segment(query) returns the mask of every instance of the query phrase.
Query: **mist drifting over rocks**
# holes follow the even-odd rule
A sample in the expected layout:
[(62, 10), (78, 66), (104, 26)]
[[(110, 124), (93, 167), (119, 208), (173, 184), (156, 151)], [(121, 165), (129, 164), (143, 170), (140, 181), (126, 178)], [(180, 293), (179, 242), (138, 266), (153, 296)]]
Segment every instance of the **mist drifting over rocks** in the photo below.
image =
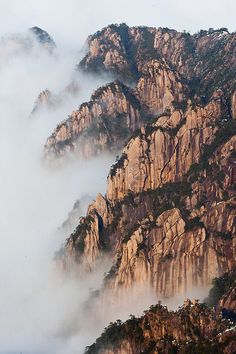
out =
[[(0, 24), (0, 179), (0, 289), (0, 354), (79, 354), (99, 336), (105, 326), (118, 319), (126, 320), (130, 313), (141, 315), (143, 310), (158, 300), (152, 290), (142, 286), (128, 290), (123, 297), (113, 298), (109, 290), (104, 291), (100, 297), (96, 291), (103, 287), (103, 279), (111, 267), (111, 260), (108, 256), (97, 262), (95, 272), (84, 272), (72, 267), (69, 273), (63, 273), (54, 260), (55, 253), (65, 242), (81, 213), (69, 215), (76, 218), (72, 224), (67, 224), (68, 234), (60, 228), (64, 223), (76, 200), (80, 201), (80, 210), (84, 212), (98, 193), (105, 193), (108, 172), (115, 159), (115, 153), (104, 153), (98, 157), (85, 160), (71, 154), (57, 164), (51, 166), (44, 161), (43, 150), (45, 142), (57, 125), (82, 103), (89, 100), (95, 90), (111, 81), (111, 75), (86, 75), (74, 69), (86, 53), (86, 37), (109, 23), (127, 22), (132, 25), (145, 24), (155, 26), (167, 26), (194, 31), (202, 28), (227, 26), (234, 31), (233, 0), (228, 1), (228, 12), (216, 10), (219, 3), (211, 1), (207, 4), (203, 1), (192, 7), (184, 0), (177, 7), (173, 0), (167, 1), (165, 5), (149, 1), (121, 1), (112, 9), (108, 0), (97, 3), (93, 0), (84, 3), (73, 0), (57, 2), (9, 1), (2, 0), (0, 4), (1, 19)], [(54, 98), (53, 104), (44, 105), (31, 117), (35, 102), (40, 105), (37, 99), (42, 92), (51, 92)], [(208, 288), (192, 289), (190, 296), (202, 299), (207, 295)], [(167, 302), (168, 307), (176, 309), (185, 298), (178, 297)], [(203, 9), (212, 9), (212, 17)], [(71, 86), (78, 88), (71, 93)]]

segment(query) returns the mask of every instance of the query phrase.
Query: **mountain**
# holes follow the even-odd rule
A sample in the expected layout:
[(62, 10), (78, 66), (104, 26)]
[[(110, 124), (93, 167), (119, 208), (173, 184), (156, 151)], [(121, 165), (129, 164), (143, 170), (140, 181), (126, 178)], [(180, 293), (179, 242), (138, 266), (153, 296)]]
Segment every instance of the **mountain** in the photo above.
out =
[(29, 31), (36, 39), (42, 46), (50, 52), (54, 52), (52, 51), (56, 48), (56, 44), (51, 36), (44, 30), (39, 27), (35, 26), (31, 28), (30, 27)]
[[(236, 99), (235, 75), (236, 63), (236, 33), (230, 33), (225, 29), (202, 31), (194, 35), (179, 32), (165, 28), (129, 27), (124, 24), (109, 26), (89, 37), (87, 54), (79, 64), (77, 69), (98, 75), (106, 73), (114, 76), (114, 81), (99, 89), (91, 96), (91, 100), (83, 104), (58, 126), (48, 139), (45, 148), (45, 156), (58, 157), (72, 151), (81, 154), (86, 158), (106, 150), (114, 152), (121, 150), (121, 156), (117, 158), (108, 175), (106, 195), (99, 194), (66, 242), (56, 260), (68, 270), (72, 264), (92, 272), (107, 253), (114, 263), (105, 276), (101, 293), (109, 289), (111, 296), (117, 297), (135, 286), (145, 286), (154, 290), (157, 299), (170, 299), (177, 295), (186, 295), (191, 289), (208, 288), (214, 279), (231, 278), (236, 266), (235, 244), (236, 240)], [(101, 337), (88, 349), (87, 353), (200, 353), (209, 352), (229, 353), (235, 351), (235, 331), (229, 323), (222, 321), (220, 314), (204, 305), (190, 302), (174, 313), (161, 306), (154, 306), (139, 319), (132, 319), (125, 323), (118, 322), (108, 327)], [(235, 294), (235, 284), (232, 280), (229, 287), (223, 290), (215, 303), (208, 299), (209, 306), (220, 306), (236, 315)]]
[[(214, 279), (214, 285), (210, 292), (205, 304), (200, 304), (198, 300), (186, 300), (183, 306), (176, 311), (170, 311), (159, 303), (150, 307), (139, 319), (133, 316), (127, 321), (123, 323), (119, 320), (110, 324), (103, 332), (94, 344), (86, 348), (86, 354), (101, 353), (117, 354), (136, 353), (179, 353), (183, 354), (198, 353), (223, 353), (228, 354), (236, 352), (236, 332), (235, 325), (236, 315), (235, 311), (236, 299), (236, 290), (235, 286), (236, 276), (236, 270), (235, 268), (230, 272), (225, 274), (219, 278)], [(209, 306), (214, 308), (210, 310)]]
[[(213, 95), (223, 95), (228, 110), (233, 109), (226, 114), (235, 116), (235, 75), (236, 35), (230, 33), (225, 29), (206, 31), (201, 31), (197, 34), (193, 35), (163, 28), (131, 27), (123, 25), (110, 25), (89, 38), (87, 42), (88, 52), (79, 64), (77, 69), (95, 74), (110, 74), (117, 80), (100, 89), (93, 94), (90, 101), (83, 104), (58, 126), (47, 141), (45, 148), (46, 155), (60, 156), (69, 151), (78, 151), (88, 156), (107, 150), (119, 151), (133, 131), (144, 123), (153, 119), (166, 110), (171, 112), (175, 109), (185, 111), (188, 107), (207, 104)], [(117, 107), (112, 107), (112, 102), (118, 101), (122, 99), (122, 108), (116, 113)], [(120, 126), (120, 135), (113, 139), (113, 126)], [(82, 136), (86, 135), (86, 141), (90, 140), (88, 150)], [(126, 116), (131, 116), (131, 122)], [(231, 99), (234, 103), (231, 107)]]
[(50, 54), (51, 54), (55, 51), (56, 45), (54, 41), (50, 35), (45, 31), (38, 27), (33, 27), (22, 33), (11, 33), (1, 37), (0, 40), (0, 51), (1, 63), (5, 64), (5, 61), (10, 59), (20, 54), (27, 54), (32, 52), (35, 48), (39, 48), (40, 50), (44, 50)]
[(218, 354), (223, 353), (227, 354), (234, 353), (236, 349), (236, 330), (229, 321), (220, 317), (212, 310), (208, 309), (206, 305), (201, 304), (197, 301), (186, 300), (184, 305), (177, 311), (168, 311), (168, 309), (160, 304), (153, 306), (140, 318), (132, 317), (124, 323), (118, 320), (108, 326), (94, 344), (86, 348), (86, 354), (93, 354), (97, 353), (108, 354), (148, 353), (152, 354), (157, 353), (171, 353), (192, 354), (201, 353)]

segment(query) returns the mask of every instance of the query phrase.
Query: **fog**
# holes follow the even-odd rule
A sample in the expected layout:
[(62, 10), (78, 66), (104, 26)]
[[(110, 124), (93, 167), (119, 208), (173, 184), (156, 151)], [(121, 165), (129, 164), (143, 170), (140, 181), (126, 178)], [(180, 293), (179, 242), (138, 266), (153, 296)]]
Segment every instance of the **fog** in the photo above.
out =
[[(0, 258), (0, 354), (67, 354), (82, 353), (85, 346), (91, 343), (109, 321), (119, 318), (124, 319), (131, 313), (139, 314), (156, 300), (151, 290), (134, 301), (134, 291), (125, 300), (107, 304), (108, 296), (98, 301), (106, 301), (106, 310), (95, 301), (92, 308), (86, 312), (86, 302), (90, 297), (91, 291), (100, 287), (103, 275), (110, 268), (110, 259), (105, 259), (94, 274), (85, 275), (74, 272), (64, 277), (52, 261), (54, 253), (69, 235), (56, 232), (65, 220), (75, 201), (86, 195), (95, 197), (98, 192), (105, 192), (107, 174), (115, 156), (107, 155), (87, 161), (72, 158), (61, 166), (48, 167), (43, 160), (43, 147), (46, 140), (58, 123), (64, 119), (84, 101), (89, 99), (92, 92), (99, 86), (109, 81), (108, 77), (99, 78), (87, 77), (75, 73), (74, 68), (83, 54), (81, 50), (87, 35), (112, 22), (126, 22), (131, 25), (142, 24), (157, 26), (167, 26), (195, 31), (201, 28), (226, 26), (234, 30), (233, 16), (235, 8), (234, 1), (228, 0), (223, 3), (215, 1), (193, 3), (182, 0), (177, 3), (172, 0), (164, 1), (121, 1), (112, 3), (108, 0), (83, 2), (74, 0), (10, 1), (0, 0), (0, 37), (5, 36), (5, 41), (0, 43), (0, 167), (1, 174), (0, 193), (0, 237), (1, 241)], [(46, 88), (57, 94), (63, 91), (72, 79), (78, 83), (79, 91), (75, 96), (68, 97), (55, 111), (42, 111), (33, 119), (29, 118), (38, 94)], [(57, 43), (55, 54), (51, 55), (33, 39), (29, 49), (20, 44), (29, 38), (26, 29), (35, 25), (47, 30)], [(176, 306), (183, 300), (176, 299)], [(198, 292), (197, 296), (206, 295)], [(143, 289), (139, 289), (141, 295)]]
[[(21, 44), (27, 40), (28, 33), (24, 32), (12, 35), (8, 34), (0, 48), (0, 109), (1, 113), (0, 126), (1, 177), (0, 190), (0, 235), (1, 239), (0, 258), (0, 354), (26, 354), (67, 354), (82, 353), (86, 345), (91, 344), (109, 322), (118, 318), (125, 320), (130, 313), (141, 314), (143, 309), (155, 302), (152, 293), (148, 294), (145, 288), (145, 297), (140, 296), (140, 301), (133, 301), (134, 292), (124, 299), (114, 302), (109, 300), (109, 294), (90, 302), (91, 291), (101, 288), (104, 273), (110, 269), (111, 261), (105, 258), (96, 268), (96, 272), (87, 274), (72, 270), (70, 274), (63, 274), (53, 260), (54, 254), (70, 235), (58, 230), (66, 219), (76, 200), (89, 201), (84, 196), (88, 195), (94, 198), (98, 192), (105, 193), (106, 177), (115, 157), (109, 154), (86, 161), (70, 156), (61, 163), (49, 166), (43, 159), (43, 148), (45, 141), (59, 122), (81, 103), (89, 98), (94, 89), (108, 81), (110, 77), (94, 78), (75, 73), (74, 68), (78, 55), (82, 55), (78, 50), (73, 56), (68, 52), (59, 48), (52, 56), (32, 38), (30, 47)], [(62, 92), (70, 80), (76, 80), (79, 88), (78, 93), (69, 97), (54, 110), (43, 109), (34, 116), (30, 116), (35, 100), (41, 90), (48, 88), (54, 93)], [(84, 211), (87, 205), (81, 206)]]
[[(61, 236), (56, 231), (66, 218), (75, 201), (88, 192), (93, 196), (100, 192), (104, 192), (107, 173), (113, 160), (113, 156), (107, 156), (86, 162), (72, 159), (63, 166), (54, 168), (47, 166), (43, 160), (43, 148), (45, 141), (57, 124), (84, 100), (88, 99), (93, 89), (102, 84), (104, 80), (94, 81), (74, 76), (74, 69), (76, 58), (59, 51), (52, 57), (35, 42), (30, 51), (24, 49), (11, 52), (7, 45), (0, 46), (0, 55), (4, 60), (0, 62), (0, 149), (1, 155), (0, 164), (1, 172), (0, 195), (0, 235), (1, 239), (0, 258), (0, 353), (72, 353), (66, 343), (66, 339), (57, 339), (58, 333), (63, 331), (68, 319), (72, 319), (72, 313), (76, 314), (78, 307), (86, 298), (90, 288), (102, 279), (103, 270), (94, 278), (87, 277), (85, 286), (76, 277), (64, 278), (57, 271), (52, 261), (55, 252), (68, 235)], [(54, 112), (44, 111), (32, 120), (29, 116), (39, 92), (46, 87), (59, 93), (72, 79), (76, 79), (80, 87), (77, 97), (72, 97)]]
[(124, 0), (117, 1), (103, 0), (98, 1), (94, 0), (88, 0), (85, 2), (81, 0), (43, 0), (39, 1), (29, 0), (0, 0), (0, 12), (1, 16), (0, 27), (0, 33), (12, 32), (13, 30), (22, 31), (26, 28), (36, 25), (43, 27), (53, 35), (58, 45), (68, 48), (72, 50), (84, 42), (84, 38), (89, 34), (94, 32), (110, 23), (126, 22), (130, 25), (149, 25), (157, 27), (159, 26), (175, 28), (179, 30), (189, 30), (193, 32), (211, 27), (228, 27), (231, 31), (235, 31), (235, 0), (201, 0), (197, 1), (185, 0), (132, 0), (128, 1)]

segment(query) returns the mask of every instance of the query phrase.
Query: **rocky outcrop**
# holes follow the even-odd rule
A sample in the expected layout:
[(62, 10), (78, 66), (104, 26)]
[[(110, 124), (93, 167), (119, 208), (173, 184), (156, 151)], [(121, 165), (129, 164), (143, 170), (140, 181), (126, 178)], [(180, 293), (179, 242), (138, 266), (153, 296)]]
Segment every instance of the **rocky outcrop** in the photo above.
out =
[(184, 305), (177, 312), (168, 311), (167, 308), (160, 305), (153, 306), (140, 318), (132, 317), (124, 323), (118, 321), (109, 325), (95, 343), (86, 349), (87, 354), (103, 353), (104, 354), (140, 354), (145, 352), (152, 353), (201, 353), (206, 352), (213, 353), (217, 350), (220, 353), (230, 353), (234, 351), (236, 347), (236, 335), (235, 328), (231, 328), (230, 322), (224, 321), (211, 310), (195, 301), (186, 300)]
[(171, 70), (167, 63), (163, 60), (152, 60), (151, 62), (147, 62), (142, 68), (142, 75), (138, 82), (136, 89), (139, 97), (144, 109), (151, 115), (157, 115), (172, 107), (173, 102), (178, 102), (180, 106), (184, 99), (187, 90), (180, 75)]
[[(193, 36), (166, 29), (144, 28), (130, 28), (124, 24), (119, 26), (110, 26), (90, 37), (88, 42), (89, 50), (79, 67), (86, 71), (108, 71), (127, 82), (136, 82), (132, 89), (117, 80), (96, 91), (89, 102), (84, 104), (64, 122), (58, 126), (46, 143), (46, 152), (60, 155), (68, 151), (81, 151), (86, 158), (94, 153), (94, 145), (99, 152), (121, 148), (125, 140), (129, 138), (120, 156), (111, 168), (108, 178), (105, 197), (99, 194), (66, 242), (60, 261), (66, 270), (73, 265), (92, 271), (107, 252), (114, 263), (106, 274), (100, 296), (107, 293), (119, 298), (129, 293), (125, 290), (141, 287), (154, 290), (157, 297), (165, 299), (182, 294), (186, 295), (190, 289), (209, 287), (213, 279), (229, 273), (236, 267), (235, 243), (236, 239), (236, 201), (235, 197), (236, 167), (235, 77), (234, 72), (235, 35), (223, 29), (216, 31), (202, 31)], [(177, 352), (184, 353), (212, 351), (219, 347), (224, 354), (235, 350), (235, 332), (220, 318), (218, 309), (213, 312), (201, 304), (188, 302), (184, 308), (174, 313), (160, 306), (156, 307), (150, 318), (147, 313), (140, 319), (109, 327), (93, 346), (88, 349), (88, 353), (109, 353)], [(216, 304), (234, 313), (234, 285), (230, 285), (217, 299)]]
[(46, 89), (40, 93), (36, 101), (33, 109), (31, 113), (31, 117), (32, 117), (36, 114), (42, 110), (47, 109), (52, 109), (56, 107), (60, 102), (59, 97), (56, 97), (58, 96), (52, 94), (48, 89)]
[[(131, 139), (124, 151), (122, 156), (112, 168), (108, 178), (108, 185), (106, 197), (101, 196), (89, 207), (87, 216), (82, 223), (83, 227), (88, 223), (85, 236), (81, 236), (79, 228), (69, 239), (66, 249), (69, 254), (73, 251), (80, 261), (86, 261), (91, 268), (96, 257), (100, 258), (106, 250), (110, 250), (114, 258), (114, 263), (105, 280), (105, 286), (117, 293), (138, 284), (147, 284), (154, 289), (159, 297), (170, 297), (180, 293), (184, 294), (193, 287), (208, 287), (213, 279), (235, 267), (235, 238), (236, 234), (235, 193), (235, 155), (236, 144), (234, 120), (222, 121), (222, 100), (213, 98), (211, 102), (203, 108), (190, 109), (184, 114), (180, 111), (160, 117), (156, 122), (140, 130), (136, 137)], [(77, 245), (82, 243), (82, 252), (77, 252)], [(86, 257), (84, 251), (86, 247)]]
[(98, 89), (92, 96), (90, 101), (81, 105), (79, 109), (73, 112), (66, 121), (58, 125), (54, 132), (47, 141), (45, 148), (45, 152), (47, 156), (62, 155), (67, 151), (76, 151), (82, 153), (86, 158), (95, 153), (109, 149), (118, 150), (131, 133), (139, 127), (141, 123), (140, 110), (140, 105), (139, 101), (135, 96), (130, 89), (118, 81), (116, 81), (106, 86)]
[(217, 130), (217, 122), (220, 118), (222, 113), (222, 108), (221, 101), (213, 99), (207, 106), (190, 109), (184, 114), (180, 111), (174, 111), (170, 117), (165, 116), (152, 125), (142, 129), (142, 131), (140, 135), (131, 139), (123, 153), (123, 162), (122, 166), (114, 166), (108, 180), (107, 198), (112, 201), (123, 198), (127, 193), (130, 190), (136, 193), (149, 189), (155, 189), (166, 183), (180, 181), (183, 175), (187, 173), (191, 165), (198, 162), (201, 154), (202, 147), (206, 144), (210, 144)]
[(56, 110), (64, 104), (68, 99), (75, 98), (79, 91), (79, 86), (77, 82), (78, 81), (72, 80), (62, 91), (57, 94), (53, 93), (49, 90), (47, 89), (42, 91), (38, 96), (34, 104), (34, 107), (30, 115), (30, 118), (32, 118), (37, 115), (37, 114), (42, 112)]
[[(92, 96), (88, 112), (84, 112), (80, 109), (72, 113), (68, 119), (60, 124), (46, 142), (45, 156), (60, 156), (69, 151), (80, 150), (85, 157), (107, 150), (118, 151), (131, 135), (133, 131), (143, 123), (150, 121), (163, 112), (177, 109), (186, 110), (191, 101), (191, 106), (207, 105), (212, 97), (224, 99), (228, 111), (227, 115), (235, 115), (233, 90), (235, 90), (235, 82), (234, 78), (235, 66), (236, 37), (224, 29), (207, 31), (202, 31), (192, 36), (187, 33), (181, 33), (170, 29), (139, 27), (130, 28), (125, 24), (109, 26), (89, 37), (88, 42), (88, 52), (79, 65), (80, 69), (86, 72), (108, 72), (125, 83), (135, 83), (134, 91), (126, 86), (119, 90), (129, 92), (129, 105), (136, 101), (134, 113), (126, 109), (109, 111), (113, 118), (108, 120), (104, 125), (104, 120), (107, 116), (106, 109), (95, 112), (90, 112), (90, 108), (95, 105), (96, 98)], [(120, 115), (126, 115), (127, 124), (122, 119), (119, 123), (119, 136), (112, 139), (116, 134), (117, 126), (113, 126), (115, 115), (119, 121)], [(106, 90), (106, 94), (109, 99), (109, 105), (117, 106), (117, 96)], [(135, 128), (130, 123), (135, 113), (136, 121)], [(107, 99), (105, 104), (102, 99), (99, 104), (107, 105)], [(232, 111), (229, 107), (232, 99)], [(111, 85), (116, 86), (117, 81)], [(101, 88), (100, 93), (106, 88)], [(86, 103), (80, 107), (86, 107)], [(85, 124), (79, 123), (85, 120)]]
[(82, 150), (85, 157), (89, 157), (93, 154), (106, 150), (117, 150), (121, 148), (125, 142), (136, 129), (150, 117), (155, 116), (164, 111), (169, 111), (173, 110), (173, 103), (178, 102), (179, 106), (184, 100), (187, 89), (181, 81), (181, 77), (174, 74), (165, 62), (161, 61), (153, 61), (148, 63), (143, 69), (143, 75), (140, 79), (135, 90), (131, 89), (117, 81), (97, 90), (92, 97), (90, 102), (82, 104), (79, 110), (73, 112), (69, 118), (58, 126), (55, 131), (47, 141), (45, 151), (46, 155), (53, 154), (57, 156), (63, 154), (69, 150)]
[(33, 35), (40, 44), (51, 53), (55, 50), (56, 46), (56, 45), (52, 37), (44, 30), (36, 26), (35, 26), (31, 28), (30, 27), (29, 32), (33, 34)]
[[(183, 33), (166, 28), (131, 27), (130, 29), (126, 24), (108, 26), (94, 35), (89, 37), (88, 42), (88, 53), (78, 66), (84, 70), (94, 72), (101, 71), (110, 71), (114, 75), (126, 79), (131, 78), (136, 81), (140, 76), (143, 66), (147, 60), (162, 58), (166, 60), (168, 64), (190, 81), (189, 83), (193, 94), (201, 95), (209, 97), (212, 95), (213, 91), (220, 88), (229, 94), (235, 85), (234, 81), (236, 44), (236, 37), (234, 33), (230, 34), (227, 29), (223, 28), (217, 30), (201, 31), (193, 36), (188, 33)], [(212, 71), (212, 66), (216, 69)]]
[(85, 195), (75, 202), (72, 209), (69, 213), (67, 219), (65, 220), (59, 230), (65, 234), (71, 234), (74, 230), (78, 224), (81, 216), (85, 215), (87, 208), (87, 207), (92, 200), (93, 199), (89, 195)]
[(173, 209), (165, 212), (158, 217), (153, 223), (151, 230), (145, 222), (133, 233), (127, 243), (122, 246), (121, 257), (119, 266), (115, 279), (108, 285), (117, 289), (119, 286), (130, 287), (135, 284), (148, 283), (156, 289), (158, 297), (170, 297), (176, 294), (182, 294), (187, 293), (188, 289), (204, 287), (210, 284), (211, 280), (226, 270), (230, 268), (235, 256), (234, 251), (229, 255), (227, 250), (233, 248), (232, 242), (225, 241), (215, 238), (212, 234), (209, 238), (204, 223), (199, 228), (197, 224), (193, 230), (187, 230), (186, 224), (178, 209)]

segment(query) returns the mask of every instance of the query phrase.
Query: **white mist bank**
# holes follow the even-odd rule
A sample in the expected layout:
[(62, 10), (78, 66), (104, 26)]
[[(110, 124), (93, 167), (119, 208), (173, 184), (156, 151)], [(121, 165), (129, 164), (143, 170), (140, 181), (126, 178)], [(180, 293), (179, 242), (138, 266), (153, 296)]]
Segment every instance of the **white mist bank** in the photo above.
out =
[(87, 298), (90, 288), (98, 286), (102, 280), (103, 269), (99, 270), (98, 277), (89, 276), (82, 282), (76, 277), (65, 278), (56, 270), (52, 261), (55, 252), (68, 235), (60, 236), (55, 232), (66, 218), (76, 199), (87, 193), (94, 196), (99, 192), (105, 192), (106, 178), (114, 157), (109, 155), (87, 161), (72, 160), (63, 167), (54, 169), (47, 167), (42, 159), (44, 143), (56, 125), (92, 93), (95, 88), (102, 83), (84, 79), (77, 97), (72, 99), (53, 113), (45, 111), (34, 119), (29, 120), (29, 115), (33, 107), (33, 103), (40, 91), (46, 87), (57, 92), (64, 88), (73, 75), (73, 69), (76, 62), (76, 58), (68, 58), (67, 53), (58, 53), (58, 57), (51, 57), (36, 45), (32, 53), (20, 53), (1, 63), (0, 70), (0, 207), (0, 289), (0, 353), (26, 353), (35, 354), (72, 353), (72, 349), (67, 346), (67, 340), (60, 334), (79, 312), (79, 307)]
[[(43, 147), (46, 140), (58, 123), (81, 103), (89, 98), (93, 90), (110, 79), (76, 76), (73, 69), (76, 62), (76, 50), (73, 58), (66, 52), (59, 52), (51, 57), (36, 44), (31, 52), (20, 51), (12, 56), (7, 53), (0, 65), (0, 169), (1, 173), (0, 194), (0, 289), (0, 354), (78, 354), (83, 353), (85, 346), (92, 343), (108, 323), (119, 318), (123, 320), (127, 319), (130, 313), (139, 314), (154, 301), (147, 294), (134, 302), (131, 295), (120, 301), (110, 300), (106, 293), (101, 305), (100, 300), (90, 301), (91, 291), (101, 287), (104, 273), (110, 269), (110, 259), (104, 259), (94, 273), (84, 274), (73, 272), (69, 275), (62, 274), (52, 260), (55, 253), (68, 236), (57, 231), (65, 220), (75, 201), (86, 194), (95, 196), (99, 192), (105, 192), (107, 174), (111, 165), (114, 161), (114, 156), (106, 155), (86, 161), (72, 158), (60, 167), (48, 167), (43, 160)], [(63, 90), (71, 79), (77, 79), (79, 87), (78, 96), (67, 100), (54, 111), (43, 110), (29, 120), (29, 116), (39, 92), (47, 88), (57, 93)]]

